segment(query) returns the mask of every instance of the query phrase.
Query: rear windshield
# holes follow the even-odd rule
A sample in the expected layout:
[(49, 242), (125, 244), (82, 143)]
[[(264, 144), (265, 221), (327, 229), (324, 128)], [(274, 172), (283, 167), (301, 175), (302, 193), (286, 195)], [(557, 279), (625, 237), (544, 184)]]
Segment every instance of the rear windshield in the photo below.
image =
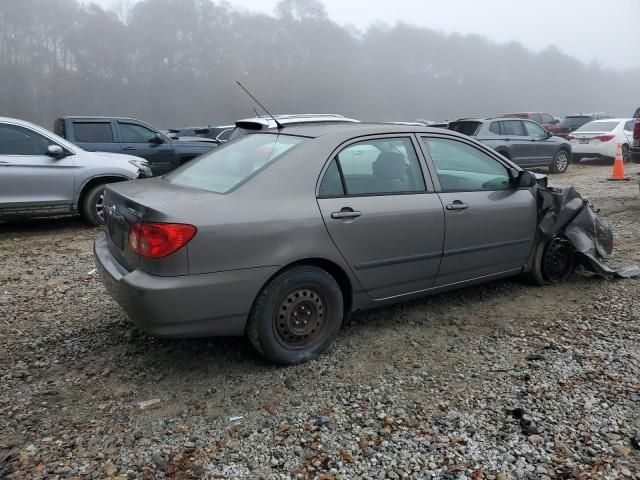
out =
[(244, 181), (257, 173), (282, 156), (294, 146), (305, 140), (305, 138), (286, 135), (268, 134), (251, 134), (236, 142), (230, 143), (216, 149), (187, 163), (163, 177), (172, 183), (183, 186), (196, 188), (216, 193), (227, 193)]
[(591, 116), (566, 116), (560, 124), (560, 128), (565, 127), (576, 128), (583, 125), (591, 120)]
[(480, 122), (463, 121), (463, 122), (451, 122), (448, 128), (456, 132), (461, 133), (468, 136), (474, 136), (477, 132), (481, 124)]
[(616, 128), (616, 126), (621, 122), (611, 122), (593, 121), (584, 125), (575, 131), (580, 131), (603, 132), (609, 132)]

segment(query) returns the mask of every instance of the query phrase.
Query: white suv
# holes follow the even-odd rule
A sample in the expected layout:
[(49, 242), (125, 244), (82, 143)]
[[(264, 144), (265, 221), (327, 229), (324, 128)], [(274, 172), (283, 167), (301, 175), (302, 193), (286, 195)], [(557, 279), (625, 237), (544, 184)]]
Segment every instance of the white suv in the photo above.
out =
[(37, 125), (16, 119), (0, 117), (0, 221), (31, 217), (55, 216), (79, 213), (91, 224), (98, 225), (104, 223), (103, 208), (103, 192), (106, 184), (151, 176), (148, 161), (137, 157), (112, 153), (88, 152), (45, 129)]

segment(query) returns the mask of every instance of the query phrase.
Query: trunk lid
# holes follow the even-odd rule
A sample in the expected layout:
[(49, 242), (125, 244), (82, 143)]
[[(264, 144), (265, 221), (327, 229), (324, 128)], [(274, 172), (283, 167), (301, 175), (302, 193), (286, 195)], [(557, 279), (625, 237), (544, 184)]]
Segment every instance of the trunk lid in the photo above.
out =
[(188, 266), (186, 248), (165, 258), (155, 259), (144, 258), (132, 250), (129, 244), (129, 234), (134, 223), (144, 221), (182, 223), (181, 219), (171, 218), (162, 213), (162, 205), (167, 205), (196, 200), (205, 197), (217, 196), (216, 194), (174, 185), (160, 178), (154, 178), (127, 182), (121, 182), (107, 186), (104, 199), (105, 219), (108, 247), (110, 252), (121, 265), (130, 271), (140, 268), (148, 272), (160, 275), (181, 274), (187, 274)]

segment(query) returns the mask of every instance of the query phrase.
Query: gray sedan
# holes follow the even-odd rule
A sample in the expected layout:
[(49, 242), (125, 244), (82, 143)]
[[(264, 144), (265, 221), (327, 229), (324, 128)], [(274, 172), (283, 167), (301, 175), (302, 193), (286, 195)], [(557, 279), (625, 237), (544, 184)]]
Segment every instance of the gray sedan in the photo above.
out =
[(476, 141), (448, 130), (405, 125), (326, 123), (267, 130), (245, 136), (196, 159), (161, 178), (110, 185), (105, 192), (107, 233), (94, 242), (97, 261), (108, 289), (140, 328), (157, 336), (185, 337), (246, 334), (259, 352), (276, 363), (295, 364), (315, 358), (329, 347), (349, 313), (523, 273), (539, 283), (562, 281), (571, 269), (570, 254), (560, 245), (549, 247), (537, 239), (537, 203), (534, 195), (535, 177)]

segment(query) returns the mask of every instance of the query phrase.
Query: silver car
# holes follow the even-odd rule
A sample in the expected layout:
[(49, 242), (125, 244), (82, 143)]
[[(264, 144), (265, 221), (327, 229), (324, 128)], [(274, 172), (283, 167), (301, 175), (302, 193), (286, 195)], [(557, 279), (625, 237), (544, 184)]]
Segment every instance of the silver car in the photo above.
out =
[(107, 288), (139, 327), (154, 335), (177, 337), (246, 334), (259, 352), (276, 363), (293, 364), (310, 360), (328, 348), (349, 313), (527, 272), (538, 283), (562, 281), (572, 266), (567, 252), (561, 248), (547, 248), (537, 237), (537, 204), (533, 192), (537, 179), (479, 142), (455, 132), (427, 127), (383, 124), (329, 123), (293, 126), (251, 134), (210, 152), (160, 178), (109, 185), (105, 193), (107, 232), (95, 241), (95, 255)]
[(0, 117), (0, 220), (81, 213), (88, 222), (94, 225), (103, 224), (103, 194), (105, 184), (151, 176), (148, 161), (137, 157), (111, 153), (88, 152), (38, 125), (16, 119)]

